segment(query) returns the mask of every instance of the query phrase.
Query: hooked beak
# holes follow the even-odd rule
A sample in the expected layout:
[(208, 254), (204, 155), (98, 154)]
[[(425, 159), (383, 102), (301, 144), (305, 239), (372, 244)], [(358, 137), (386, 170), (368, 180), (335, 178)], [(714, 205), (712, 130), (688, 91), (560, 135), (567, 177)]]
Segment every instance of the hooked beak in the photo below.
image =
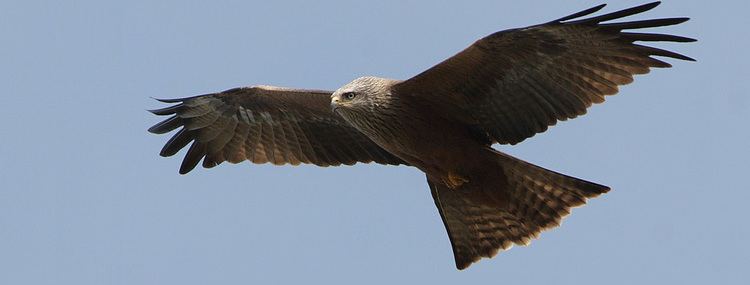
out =
[(331, 111), (335, 114), (339, 106), (338, 105), (339, 100), (338, 96), (332, 96), (331, 103), (330, 102)]

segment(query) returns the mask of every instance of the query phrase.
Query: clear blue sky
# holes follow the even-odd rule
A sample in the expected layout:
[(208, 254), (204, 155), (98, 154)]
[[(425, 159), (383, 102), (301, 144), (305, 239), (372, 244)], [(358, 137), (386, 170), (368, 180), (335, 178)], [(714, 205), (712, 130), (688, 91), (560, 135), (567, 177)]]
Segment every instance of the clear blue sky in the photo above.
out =
[[(749, 77), (748, 1), (668, 1), (643, 17), (690, 16), (693, 21), (660, 31), (699, 38), (698, 43), (661, 45), (699, 59), (697, 63), (673, 62), (676, 67), (642, 76), (605, 104), (593, 107), (588, 115), (561, 124), (517, 146), (498, 148), (545, 167), (611, 186), (613, 191), (574, 211), (561, 227), (546, 233), (528, 247), (518, 247), (459, 272), (455, 270), (449, 242), (422, 174), (414, 168), (371, 165), (330, 168), (224, 164), (211, 170), (199, 169), (183, 177), (176, 173), (182, 156), (164, 159), (157, 154), (168, 137), (148, 134), (145, 130), (160, 119), (144, 111), (163, 106), (148, 97), (176, 98), (254, 84), (333, 89), (363, 74), (405, 79), (457, 52), (475, 40), (494, 31), (539, 23), (590, 7), (603, 1), (533, 1), (300, 1), (122, 1), (5, 1), (0, 4), (0, 85), (2, 92), (0, 159), (0, 284), (394, 284), (410, 282), (441, 284), (734, 284), (747, 283), (750, 260), (748, 214), (750, 162), (750, 101), (746, 87)], [(611, 1), (607, 11), (641, 4), (646, 1)]]

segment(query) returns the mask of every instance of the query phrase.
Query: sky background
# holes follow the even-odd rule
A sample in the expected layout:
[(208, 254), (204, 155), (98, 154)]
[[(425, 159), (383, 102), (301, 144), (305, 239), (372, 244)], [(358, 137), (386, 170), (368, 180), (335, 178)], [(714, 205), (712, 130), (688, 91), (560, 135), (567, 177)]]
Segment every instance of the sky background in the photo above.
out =
[[(499, 30), (544, 22), (603, 3), (599, 1), (162, 1), (5, 1), (0, 2), (0, 122), (0, 284), (400, 284), (727, 284), (747, 284), (750, 261), (748, 214), (750, 162), (750, 101), (745, 87), (749, 78), (748, 1), (668, 1), (640, 18), (688, 16), (694, 20), (659, 31), (698, 38), (698, 43), (659, 45), (696, 58), (696, 63), (671, 61), (676, 67), (642, 76), (581, 118), (561, 123), (517, 146), (498, 148), (541, 166), (613, 187), (613, 191), (574, 211), (559, 228), (545, 233), (529, 247), (517, 247), (462, 271), (455, 270), (450, 244), (422, 174), (414, 168), (371, 165), (329, 168), (225, 164), (210, 170), (200, 168), (183, 177), (177, 173), (184, 151), (169, 159), (157, 155), (169, 136), (148, 134), (145, 129), (162, 119), (144, 111), (165, 106), (151, 99), (183, 97), (257, 84), (326, 89), (334, 89), (359, 76), (368, 75), (405, 79), (456, 53), (480, 37)], [(645, 1), (611, 1), (605, 12), (641, 4)]]

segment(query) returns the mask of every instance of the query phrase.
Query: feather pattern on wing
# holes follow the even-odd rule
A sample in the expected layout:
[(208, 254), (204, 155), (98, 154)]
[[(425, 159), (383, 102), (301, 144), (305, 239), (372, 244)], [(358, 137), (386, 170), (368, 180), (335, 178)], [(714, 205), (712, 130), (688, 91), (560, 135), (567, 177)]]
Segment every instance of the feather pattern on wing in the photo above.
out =
[(498, 32), (481, 39), (463, 51), (426, 71), (393, 87), (400, 96), (415, 96), (448, 116), (458, 119), (493, 142), (505, 144), (514, 144), (543, 131), (558, 121), (570, 119), (585, 114), (588, 107), (604, 101), (605, 96), (618, 93), (618, 86), (633, 82), (633, 75), (648, 73), (650, 68), (662, 68), (672, 66), (651, 56), (656, 56), (687, 60), (694, 60), (678, 53), (633, 43), (639, 41), (691, 42), (695, 39), (665, 34), (624, 32), (626, 30), (667, 26), (685, 22), (689, 18), (669, 18), (626, 22), (602, 23), (647, 11), (657, 6), (659, 2), (647, 4), (591, 18), (577, 19), (602, 9), (602, 5), (544, 24)]
[(405, 163), (381, 148), (330, 110), (330, 91), (300, 90), (271, 87), (250, 87), (233, 89), (218, 93), (179, 99), (159, 100), (166, 103), (178, 103), (165, 108), (150, 111), (157, 115), (173, 115), (148, 130), (153, 133), (162, 134), (181, 128), (165, 145), (160, 154), (164, 156), (172, 156), (192, 142), (179, 169), (182, 174), (189, 172), (203, 159), (202, 165), (207, 168), (213, 167), (225, 161), (236, 163), (246, 160), (256, 163), (291, 164), (309, 163), (320, 166), (351, 165), (361, 161), (396, 165)]

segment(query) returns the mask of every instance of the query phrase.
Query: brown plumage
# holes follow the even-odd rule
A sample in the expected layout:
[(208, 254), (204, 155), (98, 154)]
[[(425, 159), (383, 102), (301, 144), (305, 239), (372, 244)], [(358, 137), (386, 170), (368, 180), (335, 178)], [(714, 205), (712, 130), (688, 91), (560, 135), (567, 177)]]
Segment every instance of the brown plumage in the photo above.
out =
[(414, 166), (425, 172), (431, 192), (450, 239), (457, 267), (462, 270), (483, 257), (491, 257), (515, 244), (526, 245), (544, 230), (557, 226), (573, 207), (584, 205), (588, 199), (609, 191), (608, 187), (550, 171), (491, 149), (493, 143), (514, 144), (543, 131), (558, 121), (574, 118), (585, 113), (588, 107), (618, 92), (618, 86), (633, 82), (633, 75), (647, 73), (651, 67), (671, 67), (654, 56), (693, 60), (681, 54), (633, 43), (639, 41), (691, 42), (690, 38), (661, 34), (629, 32), (625, 30), (675, 25), (684, 22), (688, 18), (672, 18), (625, 22), (608, 22), (652, 9), (660, 3), (656, 2), (595, 17), (579, 19), (601, 9), (602, 5), (544, 24), (498, 32), (479, 40), (458, 54), (406, 81), (369, 77), (359, 78), (333, 92), (258, 86), (187, 98), (160, 101), (179, 104), (151, 112), (158, 115), (174, 115), (149, 129), (152, 133), (164, 133), (181, 128), (162, 149), (161, 156), (171, 156), (192, 142), (179, 171), (186, 174), (202, 160), (208, 169), (225, 161), (236, 163), (247, 160), (257, 163), (292, 164), (309, 163), (321, 166), (374, 162), (384, 164)]
[(180, 169), (181, 174), (189, 173), (203, 158), (203, 167), (211, 168), (225, 161), (237, 163), (247, 160), (257, 163), (292, 164), (308, 163), (322, 166), (351, 165), (357, 162), (373, 162), (396, 165), (405, 163), (375, 144), (340, 117), (330, 111), (330, 91), (302, 90), (260, 86), (247, 88), (236, 88), (219, 93), (180, 99), (159, 100), (166, 103), (180, 103), (163, 109), (153, 110), (153, 114), (173, 116), (151, 127), (150, 132), (160, 134), (182, 127), (166, 144), (160, 154), (164, 156), (172, 156), (188, 144), (192, 143)]

